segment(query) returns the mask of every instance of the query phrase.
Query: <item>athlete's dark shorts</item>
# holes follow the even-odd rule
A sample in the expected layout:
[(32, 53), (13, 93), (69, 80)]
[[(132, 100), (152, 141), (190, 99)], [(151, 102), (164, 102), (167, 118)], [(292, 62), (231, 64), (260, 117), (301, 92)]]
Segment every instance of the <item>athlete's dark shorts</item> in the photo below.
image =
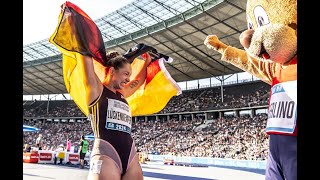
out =
[(84, 153), (80, 152), (80, 160), (84, 160), (86, 153)]
[[(121, 177), (125, 174), (134, 158), (136, 154), (137, 155), (134, 142), (132, 141), (131, 140), (131, 144), (125, 145), (124, 147), (124, 145), (120, 143), (113, 145), (107, 141), (100, 139), (96, 138), (94, 141), (93, 151), (92, 149), (91, 157), (96, 156), (106, 156), (110, 158), (114, 161), (118, 168), (121, 173)], [(118, 147), (123, 147), (121, 148)]]

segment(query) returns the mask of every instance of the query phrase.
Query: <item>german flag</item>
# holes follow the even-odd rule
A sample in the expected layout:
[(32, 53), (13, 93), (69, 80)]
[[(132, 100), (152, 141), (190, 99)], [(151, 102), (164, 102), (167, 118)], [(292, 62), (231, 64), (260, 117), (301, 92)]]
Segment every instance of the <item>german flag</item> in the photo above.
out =
[[(130, 109), (132, 113), (132, 116), (147, 115), (156, 113), (162, 110), (166, 105), (170, 99), (174, 96), (181, 94), (181, 90), (169, 73), (166, 69), (164, 63), (166, 61), (163, 57), (150, 64), (147, 68), (147, 77), (145, 83), (132, 95), (126, 99), (128, 101)], [(132, 64), (133, 67), (141, 67), (143, 62), (140, 59), (136, 58)], [(132, 77), (135, 77), (134, 73), (139, 72), (139, 68), (135, 68), (135, 70), (133, 69)]]
[[(84, 75), (84, 73), (78, 68), (76, 55), (93, 57), (94, 69), (100, 80), (105, 79), (105, 71), (108, 67), (105, 66), (107, 60), (105, 47), (101, 33), (99, 29), (91, 18), (76, 5), (66, 1), (62, 6), (62, 10), (59, 16), (58, 23), (55, 31), (50, 38), (49, 42), (55, 45), (62, 53), (63, 75), (66, 88), (72, 98), (83, 113), (87, 116), (89, 115), (88, 105), (85, 100), (86, 95), (85, 90), (85, 86), (82, 80)], [(181, 93), (181, 89), (172, 78), (164, 66), (164, 57), (151, 62), (147, 69), (147, 77), (145, 82), (134, 94), (127, 98), (131, 110), (132, 116), (136, 116), (152, 114), (156, 113), (162, 110), (173, 96), (179, 95)], [(135, 77), (136, 75), (142, 69), (143, 59), (135, 58), (131, 64), (132, 68), (132, 77)]]

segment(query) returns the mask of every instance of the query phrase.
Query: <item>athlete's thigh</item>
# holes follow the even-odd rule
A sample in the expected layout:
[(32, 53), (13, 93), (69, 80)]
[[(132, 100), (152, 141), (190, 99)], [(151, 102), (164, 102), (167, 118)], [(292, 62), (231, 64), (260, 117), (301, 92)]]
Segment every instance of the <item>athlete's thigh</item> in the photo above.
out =
[(139, 158), (138, 154), (136, 154), (132, 161), (129, 165), (128, 169), (122, 178), (122, 180), (143, 180), (143, 174), (141, 166), (139, 162)]
[(121, 178), (121, 174), (119, 169), (113, 160), (107, 156), (102, 155), (94, 155), (90, 160), (90, 168), (87, 180), (120, 180)]

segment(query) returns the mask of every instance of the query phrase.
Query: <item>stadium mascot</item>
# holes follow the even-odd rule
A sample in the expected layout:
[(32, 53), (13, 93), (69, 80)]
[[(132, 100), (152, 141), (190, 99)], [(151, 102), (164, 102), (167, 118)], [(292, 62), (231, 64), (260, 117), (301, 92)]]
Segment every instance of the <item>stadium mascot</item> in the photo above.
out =
[(296, 0), (248, 0), (246, 10), (248, 29), (241, 33), (240, 38), (240, 42), (244, 48), (244, 50), (229, 46), (220, 41), (216, 35), (208, 35), (204, 42), (207, 47), (216, 51), (222, 55), (221, 60), (230, 63), (239, 68), (257, 77), (263, 81), (271, 85), (271, 91), (269, 100), (268, 117), (266, 131), (269, 136), (269, 150), (266, 171), (266, 179), (271, 180), (278, 179), (297, 180), (297, 121), (296, 117), (297, 113), (297, 34), (297, 4)]

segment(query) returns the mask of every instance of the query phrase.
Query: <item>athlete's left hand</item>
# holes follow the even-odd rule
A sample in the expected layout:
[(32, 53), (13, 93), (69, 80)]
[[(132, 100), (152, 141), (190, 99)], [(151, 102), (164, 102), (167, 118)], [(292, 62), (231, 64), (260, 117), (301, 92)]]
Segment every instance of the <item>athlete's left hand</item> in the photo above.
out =
[(149, 53), (147, 52), (141, 55), (141, 56), (145, 61), (147, 65), (148, 66), (151, 62), (151, 57)]

